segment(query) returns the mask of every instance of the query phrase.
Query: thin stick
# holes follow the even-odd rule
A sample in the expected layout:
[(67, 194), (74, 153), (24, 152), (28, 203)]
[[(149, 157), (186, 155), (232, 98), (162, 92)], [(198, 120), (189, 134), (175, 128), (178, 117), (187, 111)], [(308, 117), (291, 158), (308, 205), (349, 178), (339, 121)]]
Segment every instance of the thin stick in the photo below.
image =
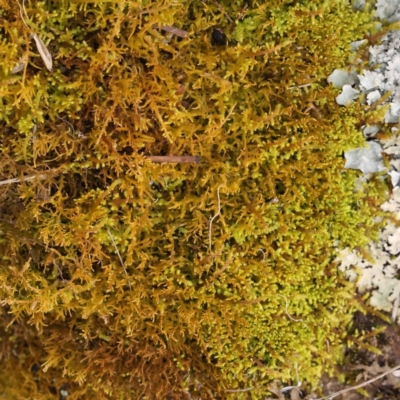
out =
[(265, 262), (266, 256), (264, 251), (263, 251), (261, 248), (257, 250), (257, 252), (261, 251), (263, 255), (263, 262)]
[(213, 221), (216, 217), (220, 215), (221, 210), (220, 199), (220, 195), (219, 191), (221, 186), (223, 186), (224, 185), (220, 185), (217, 190), (218, 204), (218, 211), (211, 219), (210, 217), (209, 232), (209, 251), (211, 254), (212, 248), (212, 237), (211, 239), (212, 233), (212, 225)]
[[(75, 136), (75, 130), (73, 126), (69, 121), (59, 117), (59, 119), (63, 121), (69, 125), (72, 129), (72, 131)], [(73, 135), (71, 136), (74, 137)]]
[(109, 229), (107, 229), (107, 231), (117, 253), (121, 264), (128, 279), (128, 284), (131, 291), (132, 289), (131, 284), (123, 261), (117, 246), (111, 233)]
[(353, 390), (361, 388), (395, 371), (399, 369), (400, 369), (400, 365), (398, 365), (390, 370), (378, 376), (358, 385), (348, 388), (327, 396), (325, 397), (314, 399), (309, 399), (312, 400), (319, 400), (332, 399), (335, 397)]
[(172, 26), (161, 26), (160, 29), (172, 34), (176, 35), (182, 38), (185, 38), (188, 34), (188, 32)]
[(233, 22), (233, 21), (228, 14), (224, 9), (218, 2), (217, 0), (212, 0), (215, 5), (217, 5), (217, 6), (225, 15), (232, 24)]
[(53, 263), (56, 265), (56, 266), (59, 272), (59, 274), (61, 278), (64, 283), (67, 283), (63, 276), (62, 272), (60, 268), (56, 262)]
[[(146, 158), (150, 159), (153, 163), (166, 163), (164, 162), (173, 163), (196, 163), (196, 164), (200, 162), (201, 158), (197, 156), (147, 156)], [(0, 185), (6, 185), (14, 183), (20, 183), (18, 182), (28, 181), (36, 179), (43, 180), (47, 178), (47, 176), (42, 174), (43, 175), (33, 175), (21, 178), (13, 178), (2, 181), (0, 181)], [(64, 121), (68, 123), (68, 121), (62, 120)]]
[(298, 382), (298, 385), (296, 386), (288, 386), (281, 389), (280, 390), (280, 391), (282, 394), (288, 391), (292, 391), (291, 390), (296, 388), (299, 389), (300, 385), (301, 387), (302, 382)]
[(232, 393), (236, 393), (245, 392), (249, 391), (253, 389), (253, 387), (248, 387), (250, 388), (238, 389), (225, 389), (225, 392)]
[(288, 305), (289, 305), (288, 301), (286, 297), (280, 294), (276, 294), (279, 296), (285, 299), (286, 305), (285, 310), (288, 317), (292, 320), (296, 322), (301, 322), (304, 320), (302, 319), (296, 319), (291, 316), (288, 312)]
[(22, 178), (14, 178), (2, 181), (0, 181), (0, 185), (4, 185), (21, 182), (24, 181), (28, 181), (32, 180), (36, 178), (42, 180), (46, 179), (46, 175), (31, 175), (33, 176), (29, 176)]
[(200, 163), (201, 158), (198, 156), (147, 156), (146, 158), (150, 159), (152, 162), (157, 163), (196, 163), (196, 164)]
[(26, 11), (25, 4), (25, 0), (22, 0), (22, 5), (25, 16), (28, 21), (29, 19), (29, 18)]
[(289, 89), (298, 88), (302, 88), (307, 87), (311, 85), (311, 83), (306, 83), (308, 84), (305, 84), (297, 86), (293, 86), (289, 87)]
[(22, 11), (23, 10), (27, 19), (29, 19), (27, 15), (24, 3), (24, 0), (22, 0), (22, 8), (21, 6), (18, 0), (17, 0), (18, 6), (19, 4), (20, 14), (21, 18), (26, 27), (30, 30), (32, 29), (27, 25), (27, 22), (26, 24), (25, 20), (23, 16)]
[(242, 19), (248, 7), (248, 4), (246, 4), (240, 13), (237, 19), (239, 22)]

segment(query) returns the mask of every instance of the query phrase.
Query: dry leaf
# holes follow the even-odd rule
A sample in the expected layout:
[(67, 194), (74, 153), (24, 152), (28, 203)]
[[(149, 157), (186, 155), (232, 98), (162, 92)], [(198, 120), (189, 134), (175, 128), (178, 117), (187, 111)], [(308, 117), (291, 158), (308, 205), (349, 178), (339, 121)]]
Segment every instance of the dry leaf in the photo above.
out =
[(380, 375), (378, 374), (386, 375), (386, 384), (392, 386), (396, 388), (400, 388), (400, 382), (398, 378), (400, 377), (400, 366), (398, 366), (396, 370), (391, 369), (386, 363), (382, 366), (375, 360), (371, 366), (363, 365), (357, 365), (352, 369), (361, 369), (364, 371), (358, 375), (357, 374), (356, 380), (357, 382), (362, 379), (368, 379), (372, 375)]
[[(182, 38), (185, 38), (188, 34), (188, 32), (172, 26), (161, 26), (160, 29), (169, 33), (173, 35), (176, 35)], [(159, 26), (157, 23), (153, 25), (154, 30), (159, 28)]]
[(172, 26), (161, 26), (161, 29), (172, 34), (174, 34), (182, 38), (185, 38), (188, 34), (188, 32), (174, 27)]
[(50, 72), (51, 72), (53, 63), (52, 62), (52, 56), (43, 42), (36, 33), (32, 33), (31, 36), (35, 41), (36, 45), (41, 57), (45, 64), (45, 65)]
[(282, 393), (278, 386), (277, 382), (274, 382), (268, 386), (267, 389), (272, 393), (276, 395), (279, 400), (285, 400), (285, 396)]
[(27, 59), (26, 56), (23, 56), (19, 61), (17, 65), (12, 69), (11, 74), (15, 74), (20, 72), (24, 69), (26, 62)]
[(297, 387), (295, 387), (291, 390), (290, 395), (291, 400), (301, 400), (300, 392), (301, 394), (301, 392), (299, 388)]
[(380, 366), (378, 362), (375, 360), (370, 366), (361, 364), (354, 365), (351, 369), (358, 370), (363, 370), (356, 377), (356, 382), (357, 382), (368, 379), (372, 376), (381, 374), (387, 372), (390, 368), (385, 364), (384, 366)]

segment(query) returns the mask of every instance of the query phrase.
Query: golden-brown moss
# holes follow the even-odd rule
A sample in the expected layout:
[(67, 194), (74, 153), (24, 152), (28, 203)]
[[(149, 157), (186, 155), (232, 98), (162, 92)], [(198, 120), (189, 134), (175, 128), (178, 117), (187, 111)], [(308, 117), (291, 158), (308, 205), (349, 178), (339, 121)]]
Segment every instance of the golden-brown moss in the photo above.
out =
[[(220, 1), (223, 11), (212, 2), (166, 0), (111, 2), (26, 1), (27, 23), (45, 42), (54, 60), (53, 72), (47, 71), (21, 18), (18, 4), (0, 0), (0, 72), (1, 176), (22, 181), (1, 187), (0, 228), (1, 362), (0, 392), (12, 398), (53, 399), (51, 391), (68, 391), (68, 398), (152, 399), (209, 398), (263, 398), (272, 379), (287, 381), (297, 376), (314, 384), (323, 371), (332, 371), (341, 354), (342, 338), (356, 303), (351, 300), (353, 287), (336, 276), (334, 241), (343, 246), (363, 246), (375, 232), (369, 205), (384, 196), (378, 180), (363, 192), (354, 193), (355, 171), (343, 171), (343, 150), (363, 144), (356, 125), (368, 116), (360, 104), (341, 109), (334, 103), (335, 92), (325, 81), (334, 68), (344, 67), (351, 40), (360, 39), (370, 26), (368, 13), (355, 13), (345, 1), (282, 1), (268, 2)], [(201, 156), (201, 164), (153, 164), (146, 156), (188, 155)], [(218, 45), (211, 37), (217, 28), (227, 36), (227, 45)], [(169, 25), (189, 32), (184, 39), (161, 29)], [(29, 60), (23, 72), (10, 73), (22, 56)], [(228, 389), (253, 387), (250, 392), (229, 394)], [(213, 220), (210, 244), (210, 217), (217, 215)]]

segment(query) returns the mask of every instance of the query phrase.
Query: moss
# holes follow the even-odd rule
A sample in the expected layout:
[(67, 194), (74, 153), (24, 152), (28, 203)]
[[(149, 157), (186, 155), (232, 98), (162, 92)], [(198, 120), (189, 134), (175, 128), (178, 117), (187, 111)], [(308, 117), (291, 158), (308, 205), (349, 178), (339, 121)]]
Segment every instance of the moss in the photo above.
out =
[[(52, 73), (46, 69), (21, 19), (18, 4), (1, 1), (0, 56), (1, 99), (0, 104), (0, 169), (3, 179), (20, 178), (21, 182), (0, 187), (0, 290), (3, 312), (0, 322), (2, 346), (0, 392), (11, 398), (51, 399), (54, 391), (67, 390), (70, 398), (185, 398), (187, 391), (195, 398), (263, 398), (272, 380), (289, 381), (299, 375), (314, 385), (322, 372), (332, 372), (341, 355), (345, 328), (358, 304), (352, 298), (353, 286), (339, 278), (334, 262), (337, 242), (340, 246), (363, 247), (379, 229), (371, 220), (386, 189), (377, 178), (359, 192), (353, 190), (357, 172), (343, 170), (343, 152), (364, 142), (356, 126), (371, 115), (361, 104), (339, 109), (334, 101), (337, 92), (326, 83), (326, 77), (336, 68), (344, 67), (352, 40), (360, 39), (372, 25), (369, 13), (354, 12), (345, 1), (220, 2), (225, 13), (211, 2), (165, 0), (141, 2), (26, 2), (27, 22), (47, 46), (55, 61)], [(169, 155), (201, 156), (201, 164), (153, 164), (147, 157)], [(215, 28), (227, 36), (226, 46), (211, 42)], [(169, 25), (189, 32), (184, 38), (161, 30)], [(29, 61), (19, 74), (10, 73), (24, 55)], [(229, 394), (225, 389), (254, 388), (249, 392)], [(242, 19), (232, 23), (240, 14), (246, 4), (250, 4)]]

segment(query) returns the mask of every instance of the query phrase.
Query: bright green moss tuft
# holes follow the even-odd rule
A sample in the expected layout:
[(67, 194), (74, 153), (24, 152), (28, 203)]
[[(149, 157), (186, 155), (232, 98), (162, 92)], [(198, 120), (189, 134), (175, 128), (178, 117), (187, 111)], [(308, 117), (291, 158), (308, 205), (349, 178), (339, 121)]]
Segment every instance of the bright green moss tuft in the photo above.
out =
[[(371, 115), (360, 104), (340, 109), (333, 100), (338, 93), (326, 83), (326, 77), (336, 68), (344, 67), (352, 40), (360, 39), (370, 27), (370, 14), (352, 11), (347, 1), (219, 1), (232, 21), (211, 1), (40, 2), (26, 1), (27, 21), (53, 54), (53, 72), (47, 71), (21, 17), (17, 2), (0, 1), (0, 119), (1, 179), (19, 178), (21, 182), (0, 186), (0, 293), (2, 304), (0, 393), (14, 399), (49, 399), (67, 390), (69, 399), (157, 399), (211, 398), (262, 399), (274, 379), (288, 383), (297, 377), (315, 384), (322, 372), (332, 372), (341, 355), (345, 330), (356, 304), (351, 295), (355, 288), (337, 275), (335, 244), (362, 248), (378, 231), (372, 217), (387, 188), (379, 179), (373, 179), (363, 191), (354, 192), (356, 172), (344, 170), (343, 152), (364, 142), (356, 126)], [(201, 156), (201, 164), (152, 164), (150, 156)], [(217, 28), (226, 36), (227, 45), (213, 44), (212, 35)], [(189, 32), (184, 39), (161, 29), (170, 26)], [(10, 73), (23, 56), (29, 61), (20, 73)], [(250, 387), (252, 391), (228, 394), (227, 390)], [(250, 7), (237, 21), (246, 3)]]

